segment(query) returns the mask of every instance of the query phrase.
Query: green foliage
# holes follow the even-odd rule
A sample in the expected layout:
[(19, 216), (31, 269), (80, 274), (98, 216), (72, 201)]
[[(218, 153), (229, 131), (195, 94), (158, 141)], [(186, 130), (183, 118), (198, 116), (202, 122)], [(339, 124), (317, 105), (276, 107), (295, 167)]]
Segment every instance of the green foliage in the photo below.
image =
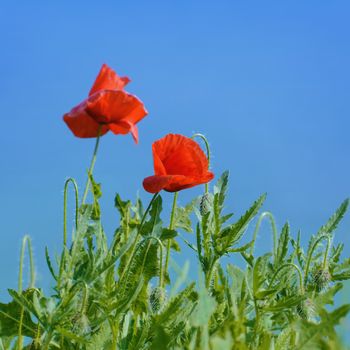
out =
[[(63, 247), (59, 260), (52, 260), (46, 248), (45, 257), (54, 283), (52, 296), (47, 296), (38, 287), (20, 291), (9, 290), (10, 303), (0, 303), (0, 349), (82, 350), (107, 349), (136, 350), (181, 349), (196, 350), (313, 349), (343, 349), (336, 328), (350, 310), (350, 304), (334, 307), (334, 300), (345, 280), (350, 279), (350, 258), (342, 259), (343, 244), (332, 247), (333, 235), (348, 206), (348, 200), (344, 201), (336, 212), (311, 240), (305, 253), (301, 245), (300, 231), (295, 238), (287, 222), (278, 235), (271, 213), (265, 211), (258, 220), (254, 233), (250, 238), (250, 226), (264, 203), (266, 195), (260, 196), (243, 215), (232, 221), (233, 213), (226, 213), (228, 184), (228, 171), (216, 183), (213, 192), (208, 192), (183, 207), (176, 207), (171, 228), (163, 223), (163, 203), (161, 195), (155, 195), (146, 210), (139, 198), (134, 202), (115, 196), (115, 206), (119, 214), (119, 224), (109, 241), (102, 227), (99, 200), (102, 195), (100, 185), (90, 176), (92, 204), (84, 204), (79, 209), (77, 223), (70, 246)], [(165, 271), (165, 251), (168, 241), (170, 249), (178, 250), (178, 238), (183, 239), (197, 257), (201, 270), (198, 282), (187, 283), (188, 264), (176, 271), (178, 277), (168, 291), (164, 286), (169, 282), (169, 271)], [(274, 245), (269, 252), (261, 256), (254, 253), (255, 240), (262, 218), (268, 214), (271, 220), (274, 236)], [(246, 267), (240, 268), (232, 263), (243, 257)], [(195, 233), (187, 239), (182, 238), (183, 231)], [(24, 336), (25, 344), (21, 347), (19, 338)], [(224, 258), (230, 258), (227, 264)]]

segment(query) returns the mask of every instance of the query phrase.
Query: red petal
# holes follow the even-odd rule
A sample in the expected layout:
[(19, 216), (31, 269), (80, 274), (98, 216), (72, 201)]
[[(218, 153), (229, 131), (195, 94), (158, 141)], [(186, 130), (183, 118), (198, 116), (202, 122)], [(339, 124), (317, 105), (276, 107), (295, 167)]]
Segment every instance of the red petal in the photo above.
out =
[(95, 121), (85, 110), (86, 103), (84, 102), (72, 109), (69, 113), (65, 114), (63, 118), (66, 123), (70, 129), (76, 137), (85, 138), (90, 138), (98, 136), (100, 131), (100, 137), (108, 132), (108, 126), (101, 126), (101, 130), (100, 128), (100, 124)]
[[(162, 164), (166, 172), (166, 174), (181, 175), (198, 178), (207, 173), (208, 169), (208, 161), (206, 156), (198, 144), (193, 140), (184, 136), (175, 134), (170, 134), (152, 144), (153, 154), (155, 161), (157, 157)], [(154, 173), (158, 174), (156, 168)]]
[(135, 124), (147, 115), (147, 112), (142, 102), (136, 97), (122, 90), (104, 90), (96, 93), (89, 98), (87, 104), (87, 112), (94, 117), (94, 119), (100, 123), (114, 123), (118, 124), (122, 120), (127, 123)]
[(122, 90), (127, 83), (131, 80), (127, 77), (119, 77), (116, 72), (105, 64), (103, 64), (97, 77), (89, 93), (89, 97), (93, 94), (98, 91), (105, 90)]
[(143, 186), (146, 191), (152, 193), (156, 193), (162, 191), (160, 190), (165, 190), (169, 192), (176, 192), (184, 189), (193, 187), (197, 185), (203, 184), (208, 182), (214, 178), (214, 174), (209, 171), (206, 175), (200, 178), (194, 178), (188, 177), (181, 175), (156, 175), (145, 178), (143, 182)]
[(129, 122), (122, 120), (117, 123), (112, 123), (107, 125), (109, 125), (109, 129), (115, 134), (126, 134), (130, 132), (136, 144), (137, 142), (138, 144), (138, 131), (137, 126)]

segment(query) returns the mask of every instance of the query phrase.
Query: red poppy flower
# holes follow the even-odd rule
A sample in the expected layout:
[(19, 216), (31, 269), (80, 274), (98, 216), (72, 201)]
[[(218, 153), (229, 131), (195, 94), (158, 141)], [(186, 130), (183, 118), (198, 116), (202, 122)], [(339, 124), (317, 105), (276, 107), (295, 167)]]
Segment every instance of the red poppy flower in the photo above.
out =
[(143, 184), (145, 190), (151, 193), (156, 193), (164, 189), (170, 192), (174, 192), (209, 182), (214, 178), (214, 174), (208, 170), (208, 159), (198, 144), (192, 139), (181, 135), (173, 134), (168, 134), (167, 136), (153, 143), (152, 147), (154, 164), (154, 169), (155, 175), (144, 179)]
[(69, 113), (65, 114), (63, 118), (66, 123), (75, 136), (83, 138), (97, 137), (106, 134), (109, 130), (116, 134), (128, 134), (130, 131), (136, 143), (138, 140), (138, 132), (136, 124), (148, 114), (142, 102), (135, 96), (124, 91), (124, 87), (130, 80), (126, 77), (120, 77), (110, 68), (104, 63), (89, 93), (88, 98), (72, 109)]

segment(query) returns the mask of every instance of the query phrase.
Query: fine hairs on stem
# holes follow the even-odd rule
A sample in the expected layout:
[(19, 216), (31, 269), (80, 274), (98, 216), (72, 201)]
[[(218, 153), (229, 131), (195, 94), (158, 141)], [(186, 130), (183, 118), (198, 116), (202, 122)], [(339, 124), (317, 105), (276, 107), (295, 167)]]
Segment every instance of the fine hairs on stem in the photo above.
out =
[(142, 230), (144, 223), (149, 212), (151, 208), (153, 203), (157, 197), (159, 193), (156, 193), (152, 198), (145, 212), (144, 213), (142, 218), (133, 244), (131, 248), (131, 252), (130, 256), (120, 277), (120, 281), (124, 276), (125, 274), (128, 270), (131, 262), (135, 254), (135, 250), (137, 242)]
[(65, 256), (67, 245), (67, 209), (68, 191), (68, 187), (70, 183), (73, 185), (74, 192), (75, 196), (75, 231), (77, 231), (78, 223), (79, 200), (78, 191), (78, 187), (76, 182), (74, 178), (69, 178), (65, 181), (64, 188), (64, 192), (63, 215), (63, 249), (60, 262), (59, 271), (58, 282), (58, 286), (60, 286), (62, 274), (63, 273)]
[(82, 199), (81, 204), (82, 205), (86, 204), (85, 203), (88, 192), (88, 191), (90, 184), (90, 176), (92, 176), (96, 160), (99, 145), (101, 134), (100, 136), (101, 130), (101, 125), (98, 132), (98, 136), (97, 136), (95, 145), (92, 158), (88, 172), (88, 176)]
[[(175, 227), (174, 226), (175, 213), (177, 205), (178, 192), (175, 192), (174, 194), (172, 208), (169, 226), (169, 230), (171, 230)], [(171, 239), (168, 239), (167, 243), (167, 247), (165, 263), (165, 267), (164, 271), (166, 272), (168, 269), (169, 260), (170, 254), (171, 243)]]
[(274, 282), (278, 274), (284, 269), (290, 267), (294, 268), (297, 273), (299, 279), (299, 283), (300, 293), (303, 294), (304, 292), (304, 288), (303, 279), (301, 271), (299, 267), (293, 263), (288, 263), (284, 264), (280, 267), (278, 269), (274, 274), (271, 279), (268, 289), (269, 289), (273, 286), (273, 282)]
[[(203, 140), (205, 144), (207, 156), (208, 162), (208, 170), (210, 167), (211, 155), (209, 143), (207, 139), (203, 134), (199, 133), (195, 133), (192, 137), (192, 139), (199, 138)], [(209, 189), (209, 187), (208, 183), (205, 183), (205, 193), (208, 193)]]
[[(29, 288), (34, 288), (35, 284), (35, 268), (34, 264), (32, 248), (31, 239), (29, 235), (25, 235), (23, 238), (21, 247), (20, 256), (19, 270), (18, 285), (18, 293), (21, 294), (23, 290), (23, 272), (24, 262), (25, 248), (27, 247), (28, 252), (29, 256), (30, 270), (30, 277)], [(18, 334), (18, 343), (17, 350), (21, 350), (23, 346), (23, 339), (22, 332), (24, 313), (24, 309), (22, 306), (21, 310), (19, 323)]]
[(275, 221), (274, 217), (271, 212), (267, 211), (264, 211), (260, 216), (257, 222), (253, 235), (253, 243), (250, 249), (250, 253), (252, 256), (254, 252), (255, 242), (263, 219), (266, 217), (269, 219), (271, 225), (273, 241), (273, 252), (274, 260), (275, 260), (277, 253), (277, 230)]
[(328, 253), (330, 248), (331, 242), (331, 238), (329, 235), (323, 234), (325, 235), (321, 235), (314, 243), (309, 251), (309, 253), (307, 257), (304, 274), (304, 285), (308, 284), (307, 283), (308, 276), (310, 267), (311, 260), (314, 252), (319, 243), (323, 240), (327, 240), (327, 246), (324, 257), (323, 264), (323, 268), (325, 268), (327, 263)]

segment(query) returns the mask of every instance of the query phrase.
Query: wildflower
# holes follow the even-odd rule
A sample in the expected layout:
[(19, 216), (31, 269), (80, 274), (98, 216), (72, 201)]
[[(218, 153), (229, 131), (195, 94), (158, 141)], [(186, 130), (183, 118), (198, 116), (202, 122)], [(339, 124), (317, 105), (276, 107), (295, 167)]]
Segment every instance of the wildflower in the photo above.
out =
[(116, 134), (124, 134), (131, 133), (136, 143), (138, 142), (138, 132), (136, 124), (148, 114), (142, 102), (135, 96), (124, 91), (124, 87), (130, 80), (126, 77), (120, 77), (110, 68), (104, 63), (89, 93), (88, 98), (73, 108), (70, 112), (65, 114), (63, 118), (66, 123), (75, 136), (83, 138), (88, 138), (101, 136), (110, 131)]
[(169, 134), (161, 139), (153, 143), (152, 148), (153, 153), (154, 169), (155, 175), (145, 178), (143, 184), (145, 190), (151, 193), (156, 193), (163, 190), (174, 192), (209, 182), (214, 178), (214, 174), (208, 170), (208, 160), (201, 148), (193, 139), (177, 134)]

